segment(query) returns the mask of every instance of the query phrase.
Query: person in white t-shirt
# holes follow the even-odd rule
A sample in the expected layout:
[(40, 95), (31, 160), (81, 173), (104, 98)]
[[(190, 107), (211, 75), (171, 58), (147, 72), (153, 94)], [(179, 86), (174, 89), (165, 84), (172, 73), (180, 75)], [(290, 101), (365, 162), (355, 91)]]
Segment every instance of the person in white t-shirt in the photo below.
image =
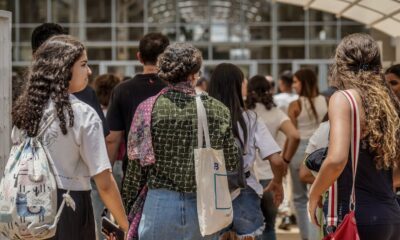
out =
[(28, 85), (13, 107), (12, 116), (14, 126), (12, 134), (13, 144), (17, 144), (28, 137), (34, 137), (38, 135), (38, 131), (48, 118), (54, 115), (55, 119), (45, 131), (40, 140), (47, 149), (53, 162), (54, 170), (58, 191), (58, 205), (60, 205), (64, 194), (68, 189), (76, 205), (75, 211), (70, 208), (64, 208), (59, 220), (54, 240), (87, 239), (95, 239), (95, 226), (90, 195), (91, 185), (89, 180), (93, 177), (103, 202), (113, 215), (123, 231), (128, 231), (128, 222), (117, 186), (111, 172), (111, 167), (107, 153), (101, 120), (93, 108), (77, 99), (71, 93), (79, 91), (86, 87), (91, 71), (87, 64), (87, 57), (85, 48), (82, 43), (67, 35), (59, 35), (51, 38), (44, 43), (35, 52), (30, 70)]
[(290, 103), (298, 99), (298, 95), (297, 94), (293, 92), (292, 86), (293, 82), (293, 77), (292, 72), (288, 70), (283, 72), (280, 76), (278, 81), (278, 85), (279, 93), (275, 95), (274, 96), (274, 102), (277, 106), (279, 108), (285, 113), (287, 114), (288, 112), (288, 108)]
[[(233, 135), (239, 140), (244, 153), (243, 158), (243, 168), (246, 174), (247, 187), (241, 190), (239, 195), (233, 201), (233, 207), (234, 217), (232, 225), (230, 229), (239, 239), (255, 239), (255, 237), (261, 235), (264, 228), (264, 218), (260, 206), (260, 202), (263, 192), (270, 190), (274, 192), (274, 201), (277, 206), (282, 202), (283, 194), (282, 180), (284, 169), (283, 161), (280, 155), (280, 149), (274, 140), (270, 132), (266, 126), (257, 116), (253, 111), (245, 110), (243, 98), (247, 91), (247, 84), (242, 71), (235, 65), (227, 63), (223, 63), (218, 65), (214, 70), (210, 80), (209, 91), (209, 95), (224, 103), (230, 111), (233, 131)], [(270, 161), (274, 176), (269, 184), (265, 189), (257, 180), (253, 168), (257, 152), (262, 159)]]
[[(246, 104), (247, 108), (254, 111), (262, 122), (264, 122), (275, 140), (279, 132), (283, 132), (287, 139), (287, 143), (282, 154), (287, 169), (287, 164), (289, 163), (297, 148), (300, 138), (297, 130), (286, 114), (275, 105), (271, 92), (272, 85), (261, 75), (256, 75), (249, 80)], [(273, 197), (270, 192), (264, 192), (261, 204), (261, 206), (265, 220), (266, 227), (263, 233), (263, 239), (276, 239), (275, 232), (275, 220), (277, 212), (277, 208), (272, 201)], [(273, 177), (273, 174), (269, 162), (260, 160), (262, 159), (258, 155), (254, 167), (257, 178), (263, 186), (267, 186)]]

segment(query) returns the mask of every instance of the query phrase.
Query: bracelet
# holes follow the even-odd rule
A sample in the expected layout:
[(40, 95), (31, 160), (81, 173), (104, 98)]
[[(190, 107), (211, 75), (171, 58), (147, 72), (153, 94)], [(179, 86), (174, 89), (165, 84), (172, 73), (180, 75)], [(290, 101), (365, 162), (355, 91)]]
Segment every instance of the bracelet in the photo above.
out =
[(285, 158), (283, 158), (283, 161), (288, 164), (290, 164), (290, 161)]

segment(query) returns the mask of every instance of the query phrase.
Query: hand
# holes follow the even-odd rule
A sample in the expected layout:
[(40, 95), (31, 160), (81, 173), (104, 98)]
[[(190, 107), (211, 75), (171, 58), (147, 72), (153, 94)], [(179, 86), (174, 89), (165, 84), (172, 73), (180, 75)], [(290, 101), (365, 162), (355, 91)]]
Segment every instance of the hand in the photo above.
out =
[[(112, 233), (108, 236), (106, 236), (106, 239), (109, 240), (117, 240), (116, 236)], [(125, 239), (126, 240), (127, 238), (127, 232), (125, 232), (124, 240)]]
[(317, 207), (322, 208), (322, 196), (312, 196), (310, 193), (310, 196), (308, 204), (308, 213), (310, 221), (315, 225), (319, 227), (320, 227), (320, 225), (319, 223), (316, 215)]
[(283, 176), (286, 176), (288, 172), (289, 164), (284, 161), (283, 162)]
[(269, 191), (273, 192), (274, 202), (274, 204), (277, 208), (282, 202), (284, 197), (284, 193), (283, 189), (282, 182), (278, 183), (275, 179), (272, 179), (270, 183), (268, 185), (264, 190), (264, 192), (268, 192)]

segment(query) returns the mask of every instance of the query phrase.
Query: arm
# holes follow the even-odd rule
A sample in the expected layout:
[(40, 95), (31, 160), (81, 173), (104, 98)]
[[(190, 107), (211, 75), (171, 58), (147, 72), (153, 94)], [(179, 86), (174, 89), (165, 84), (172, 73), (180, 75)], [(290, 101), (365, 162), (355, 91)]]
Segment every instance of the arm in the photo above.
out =
[(330, 98), (329, 116), (331, 129), (330, 132), (330, 138), (328, 154), (310, 190), (309, 210), (310, 216), (313, 216), (312, 220), (316, 225), (315, 212), (320, 197), (333, 183), (340, 175), (344, 169), (347, 163), (349, 154), (351, 129), (351, 119), (350, 114), (351, 110), (347, 98), (341, 93), (336, 93)]
[(282, 202), (284, 197), (282, 181), (284, 171), (284, 167), (283, 160), (279, 153), (274, 153), (263, 160), (267, 159), (269, 160), (271, 164), (271, 168), (274, 176), (270, 183), (269, 184), (264, 190), (265, 191), (272, 191), (274, 194), (274, 202), (275, 206), (279, 206)]
[(294, 101), (289, 104), (288, 112), (288, 115), (294, 126), (297, 128), (297, 117), (299, 116), (301, 109), (300, 110), (300, 105), (298, 100)]
[(107, 152), (110, 160), (112, 166), (116, 160), (116, 159), (121, 141), (123, 137), (124, 131), (110, 131), (109, 135), (106, 138)]
[(300, 165), (299, 176), (301, 181), (308, 184), (312, 184), (315, 180), (315, 178), (309, 169), (303, 164)]
[(99, 192), (101, 198), (104, 204), (110, 211), (113, 216), (123, 231), (127, 232), (129, 225), (125, 211), (123, 207), (122, 202), (118, 188), (116, 183), (112, 175), (111, 171), (106, 170), (98, 174), (93, 177)]
[(283, 150), (283, 155), (282, 153), (283, 158), (289, 161), (291, 160), (296, 151), (300, 141), (300, 136), (296, 128), (293, 123), (290, 120), (286, 120), (281, 124), (280, 129), (285, 135), (286, 137), (286, 141), (285, 146)]

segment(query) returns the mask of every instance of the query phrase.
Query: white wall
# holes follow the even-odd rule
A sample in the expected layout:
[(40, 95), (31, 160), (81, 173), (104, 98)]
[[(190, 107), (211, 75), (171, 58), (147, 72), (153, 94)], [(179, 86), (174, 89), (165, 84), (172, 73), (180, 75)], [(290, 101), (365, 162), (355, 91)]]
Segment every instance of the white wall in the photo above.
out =
[(11, 30), (12, 22), (11, 16), (11, 12), (0, 10), (0, 172), (2, 176), (4, 170), (5, 164), (7, 160), (10, 149), (11, 119), (11, 91), (12, 77), (11, 73), (12, 69), (12, 61), (11, 38), (12, 34)]

